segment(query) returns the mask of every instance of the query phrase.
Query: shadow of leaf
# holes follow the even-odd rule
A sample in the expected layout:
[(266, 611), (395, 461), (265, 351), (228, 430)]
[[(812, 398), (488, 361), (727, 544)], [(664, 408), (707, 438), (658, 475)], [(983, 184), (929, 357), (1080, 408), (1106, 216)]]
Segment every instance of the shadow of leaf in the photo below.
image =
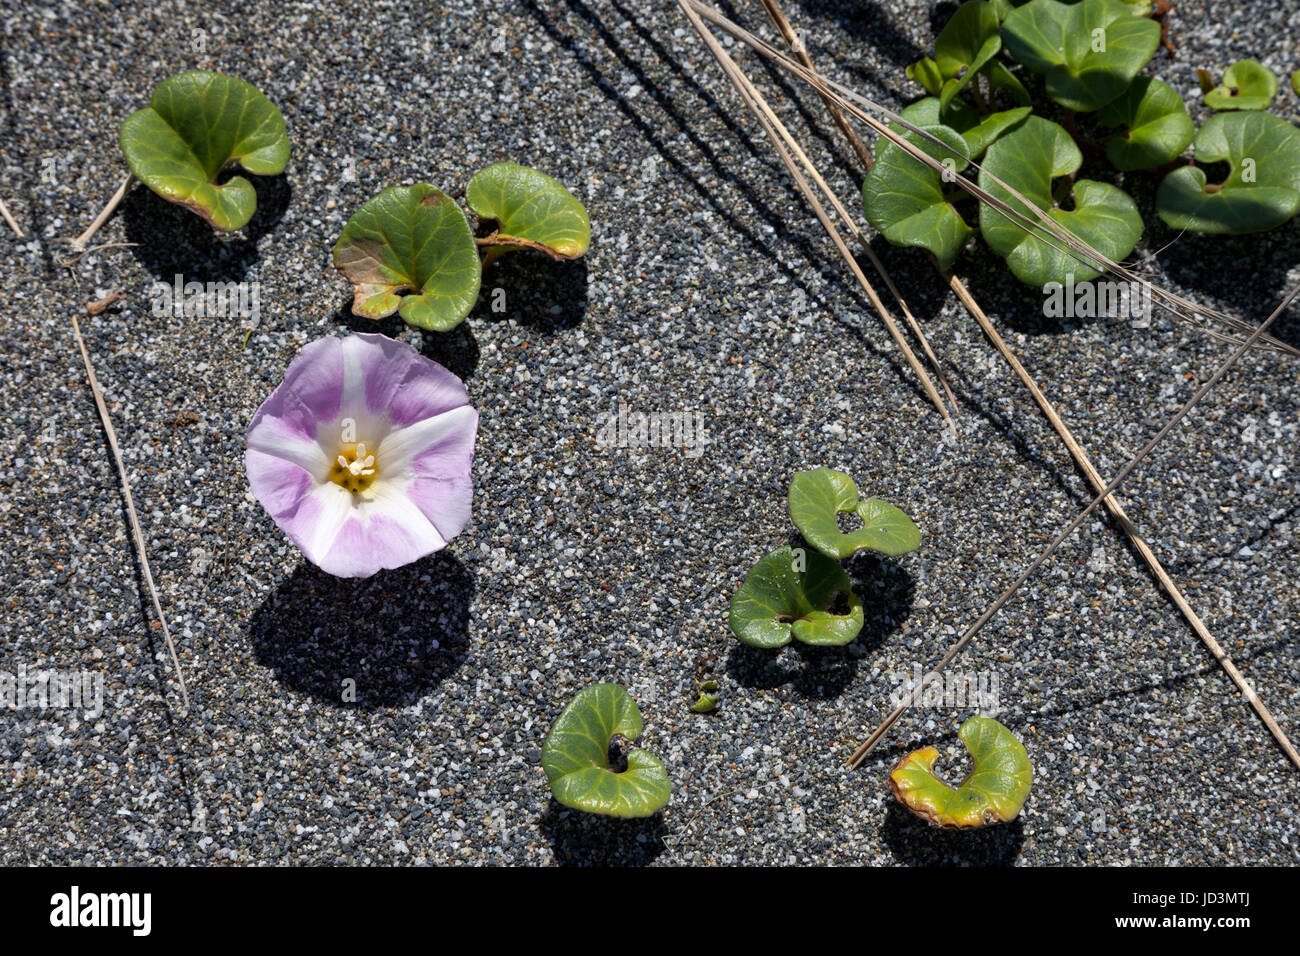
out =
[(623, 819), (587, 813), (567, 808), (551, 797), (547, 810), (537, 823), (551, 844), (557, 865), (566, 866), (646, 866), (665, 850), (662, 814), (640, 819)]
[(974, 830), (951, 830), (932, 826), (914, 815), (891, 798), (882, 832), (885, 842), (899, 863), (911, 866), (1007, 866), (1012, 864), (1021, 851), (1024, 841), (1022, 821), (1019, 817), (1007, 824), (1000, 824)]
[(252, 219), (243, 229), (230, 233), (220, 233), (196, 214), (178, 204), (167, 201), (139, 182), (130, 190), (121, 207), (126, 241), (137, 244), (131, 250), (143, 267), (160, 281), (171, 282), (178, 273), (187, 281), (242, 281), (259, 258), (257, 242), (283, 218), (292, 196), (292, 189), (285, 176), (263, 177), (236, 171), (254, 185), (257, 195), (257, 207)]

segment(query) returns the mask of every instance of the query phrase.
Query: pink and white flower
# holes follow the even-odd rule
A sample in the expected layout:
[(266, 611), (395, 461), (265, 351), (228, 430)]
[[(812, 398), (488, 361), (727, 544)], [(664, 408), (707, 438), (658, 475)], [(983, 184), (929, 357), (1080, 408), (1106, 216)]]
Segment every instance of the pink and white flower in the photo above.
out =
[(469, 523), (472, 499), (471, 467), (478, 416), (460, 379), (406, 344), (378, 334), (356, 333), (345, 337), (327, 337), (305, 346), (289, 366), (284, 379), (260, 407), (247, 431), (246, 467), (253, 494), (306, 557), (327, 572), (342, 577), (367, 577), (381, 570), (402, 566), (439, 550)]

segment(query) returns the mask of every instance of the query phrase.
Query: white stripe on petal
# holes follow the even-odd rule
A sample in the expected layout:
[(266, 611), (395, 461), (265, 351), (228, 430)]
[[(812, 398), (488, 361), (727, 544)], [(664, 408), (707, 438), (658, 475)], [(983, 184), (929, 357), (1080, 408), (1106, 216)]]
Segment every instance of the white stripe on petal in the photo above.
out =
[(294, 434), (277, 419), (263, 418), (247, 434), (247, 448), (283, 460), (301, 467), (318, 481), (323, 481), (327, 477), (331, 467), (329, 459), (319, 444)]
[(414, 466), (416, 458), (450, 437), (456, 442), (462, 442), (468, 446), (464, 454), (465, 467), (456, 471), (468, 474), (468, 464), (472, 455), (477, 413), (471, 406), (462, 406), (396, 430), (386, 436), (376, 451), (376, 459), (386, 475), (408, 477), (415, 474)]
[(353, 494), (333, 482), (326, 482), (313, 489), (312, 498), (320, 505), (320, 515), (307, 540), (298, 543), (309, 559), (319, 565), (332, 546), (346, 520), (354, 513)]
[(421, 555), (441, 549), (447, 542), (421, 510), (412, 502), (400, 484), (392, 481), (377, 481), (371, 487), (372, 497), (365, 505), (366, 518), (377, 515), (385, 516), (400, 526), (412, 539), (411, 543), (418, 549)]
[(343, 417), (369, 420), (372, 416), (366, 400), (366, 384), (361, 359), (361, 350), (369, 345), (357, 336), (348, 336), (342, 340), (343, 387), (342, 388), (341, 413)]

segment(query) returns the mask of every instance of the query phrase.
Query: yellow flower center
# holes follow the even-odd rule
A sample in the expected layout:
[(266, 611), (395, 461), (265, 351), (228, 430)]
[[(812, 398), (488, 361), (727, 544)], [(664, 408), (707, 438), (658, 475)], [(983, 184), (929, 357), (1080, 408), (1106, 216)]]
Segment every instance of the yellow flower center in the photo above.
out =
[(365, 443), (341, 445), (335, 462), (330, 471), (329, 480), (339, 485), (355, 495), (363, 494), (371, 485), (376, 477), (375, 456), (368, 452)]

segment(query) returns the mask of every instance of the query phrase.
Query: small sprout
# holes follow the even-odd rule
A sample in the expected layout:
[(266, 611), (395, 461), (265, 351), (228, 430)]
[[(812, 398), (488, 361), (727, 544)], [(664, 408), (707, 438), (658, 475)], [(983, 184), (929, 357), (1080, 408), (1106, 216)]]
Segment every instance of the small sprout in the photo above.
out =
[(1206, 106), (1218, 111), (1237, 110), (1264, 110), (1270, 105), (1278, 89), (1278, 79), (1272, 71), (1255, 60), (1245, 59), (1232, 64), (1225, 72), (1222, 83), (1205, 93)]
[(986, 2), (966, 2), (960, 6), (936, 38), (934, 62), (944, 81), (938, 94), (945, 109), (954, 97), (964, 89), (999, 51), (1002, 45), (997, 15), (992, 5)]
[(1180, 166), (1163, 180), (1156, 194), (1156, 210), (1161, 219), (1173, 229), (1226, 234), (1243, 234), (1268, 230), (1285, 222), (1300, 210), (1300, 130), (1273, 114), (1249, 111), (1214, 114), (1196, 134), (1193, 154), (1199, 164), (1226, 162), (1231, 170), (1226, 181), (1211, 185), (1202, 166)]
[(698, 700), (689, 708), (694, 712), (702, 714), (716, 712), (720, 702), (719, 687), (716, 681), (712, 680), (697, 681)]
[(1171, 87), (1157, 79), (1139, 76), (1126, 93), (1101, 109), (1097, 117), (1105, 126), (1122, 128), (1121, 133), (1110, 140), (1107, 146), (1107, 158), (1117, 169), (1125, 171), (1154, 168), (1177, 159), (1192, 141), (1195, 129), (1182, 98)]
[[(1056, 179), (1073, 175), (1083, 163), (1081, 151), (1064, 127), (1034, 115), (989, 148), (979, 176), (979, 186), (1032, 220), (1036, 215), (1017, 197), (1021, 195), (1046, 212), (1053, 221), (1114, 261), (1121, 261), (1132, 251), (1144, 228), (1135, 203), (1124, 191), (1110, 184), (1084, 179), (1065, 182), (1073, 198), (1073, 209), (1060, 208), (1053, 190)], [(1076, 282), (1094, 279), (1099, 273), (1060, 249), (1060, 244), (1025, 230), (989, 205), (981, 205), (980, 229), (987, 244), (1006, 260), (1013, 273), (1023, 282), (1040, 287), (1050, 282), (1065, 282), (1071, 274)]]
[(635, 741), (643, 730), (642, 718), (634, 701), (621, 686), (609, 683), (592, 685), (580, 691), (558, 716), (542, 747), (542, 764), (555, 799), (565, 806), (596, 814), (627, 818), (652, 816), (669, 803), (671, 784), (662, 762), (647, 750), (635, 749), (623, 753), (614, 738)]
[(122, 124), (118, 140), (133, 174), (162, 198), (193, 210), (219, 230), (232, 231), (248, 224), (256, 208), (256, 193), (250, 181), (238, 176), (218, 185), (218, 174), (235, 164), (256, 175), (277, 175), (285, 169), (290, 149), (282, 114), (261, 92), (243, 80), (210, 72), (193, 71), (174, 75), (157, 86), (149, 106), (132, 114)]
[[(860, 501), (857, 486), (847, 474), (826, 467), (795, 473), (789, 489), (789, 509), (793, 521), (806, 540), (823, 555), (839, 559), (846, 558), (865, 548), (892, 556), (900, 555), (916, 549), (920, 543), (920, 532), (908, 516), (891, 504), (875, 497)], [(854, 513), (863, 521), (863, 528), (841, 534), (836, 516), (840, 513)]]
[(926, 57), (904, 68), (906, 75), (921, 86), (929, 95), (937, 97), (941, 92), (944, 82), (944, 78), (934, 59)]
[[(730, 628), (741, 641), (755, 647), (771, 649), (789, 644), (792, 639), (815, 645), (844, 645), (853, 640), (862, 628), (864, 619), (861, 601), (851, 588), (851, 582), (838, 562), (817, 552), (783, 547), (761, 559), (749, 573), (741, 587), (733, 597), (730, 608)], [(842, 599), (843, 609), (835, 608)]]
[(1024, 747), (1006, 727), (989, 717), (973, 716), (960, 726), (959, 736), (969, 752), (974, 769), (956, 789), (934, 776), (933, 767), (939, 755), (937, 748), (927, 747), (910, 753), (897, 763), (890, 774), (890, 786), (896, 798), (916, 815), (936, 826), (948, 828), (975, 828), (1015, 819), (1027, 799), (1032, 783), (1032, 766)]
[(1291, 84), (1293, 89), (1297, 95), (1300, 95), (1300, 70), (1296, 70), (1291, 76)]
[(1160, 26), (1152, 20), (1134, 15), (1129, 5), (1119, 0), (1086, 0), (1070, 5), (1052, 0), (1033, 0), (1006, 15), (1003, 24), (1003, 41), (1008, 52), (1029, 70), (1045, 76), (1047, 95), (1064, 108), (1083, 112), (1095, 110), (1121, 95), (1151, 58), (1160, 42)]
[(489, 166), (472, 177), (466, 191), (466, 203), (481, 220), (495, 222), (496, 228), (478, 243), (487, 250), (488, 262), (506, 252), (516, 249), (531, 249), (542, 252), (555, 259), (575, 259), (585, 254), (590, 245), (590, 223), (584, 205), (557, 181), (539, 171), (512, 163), (503, 162)]
[(473, 307), (480, 289), (481, 267), (477, 249), (466, 217), (456, 203), (429, 183), (417, 183), (410, 187), (390, 187), (364, 204), (349, 220), (333, 250), (333, 263), (354, 287), (353, 313), (374, 320), (398, 313), (408, 324), (427, 330), (447, 331), (460, 324)]

